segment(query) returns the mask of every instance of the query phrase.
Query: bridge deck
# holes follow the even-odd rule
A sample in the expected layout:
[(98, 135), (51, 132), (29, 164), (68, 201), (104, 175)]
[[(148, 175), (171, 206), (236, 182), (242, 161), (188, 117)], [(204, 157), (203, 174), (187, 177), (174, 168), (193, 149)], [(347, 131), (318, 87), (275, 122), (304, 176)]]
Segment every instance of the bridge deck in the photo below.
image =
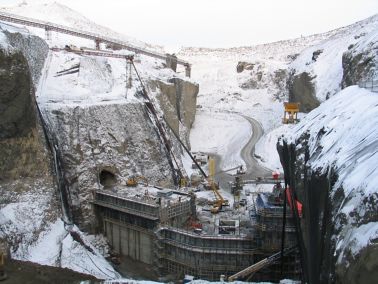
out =
[[(124, 41), (112, 38), (86, 31), (84, 31), (69, 27), (52, 23), (31, 18), (25, 17), (3, 12), (0, 12), (0, 20), (2, 21), (14, 23), (23, 25), (33, 27), (44, 29), (48, 31), (53, 31), (92, 40), (104, 43), (115, 44), (123, 47), (123, 48), (136, 53), (137, 54), (141, 54), (163, 60), (167, 60), (167, 55), (145, 49), (132, 45)], [(186, 66), (191, 66), (188, 62), (177, 58), (177, 63)]]

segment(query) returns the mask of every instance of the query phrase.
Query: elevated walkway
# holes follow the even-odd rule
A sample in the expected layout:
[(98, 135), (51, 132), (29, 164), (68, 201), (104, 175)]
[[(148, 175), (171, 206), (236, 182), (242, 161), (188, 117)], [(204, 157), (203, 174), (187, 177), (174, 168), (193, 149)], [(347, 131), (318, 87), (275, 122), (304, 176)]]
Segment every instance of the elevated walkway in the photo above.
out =
[(26, 26), (38, 28), (43, 29), (48, 33), (52, 31), (60, 33), (74, 36), (87, 39), (94, 41), (96, 45), (96, 49), (100, 49), (100, 45), (101, 43), (117, 45), (136, 54), (140, 54), (166, 61), (167, 66), (172, 66), (177, 64), (182, 65), (186, 68), (186, 75), (190, 78), (190, 73), (191, 65), (186, 61), (180, 59), (172, 55), (167, 54), (163, 54), (153, 51), (138, 47), (124, 41), (105, 36), (103, 35), (77, 29), (40, 20), (21, 16), (8, 13), (4, 12), (0, 12), (0, 21), (18, 24)]

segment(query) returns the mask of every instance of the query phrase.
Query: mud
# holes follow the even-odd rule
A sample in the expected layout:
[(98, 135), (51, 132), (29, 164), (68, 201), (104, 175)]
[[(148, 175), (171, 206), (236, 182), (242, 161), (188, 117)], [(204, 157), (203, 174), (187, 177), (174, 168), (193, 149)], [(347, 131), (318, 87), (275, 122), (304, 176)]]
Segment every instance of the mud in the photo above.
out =
[(5, 271), (7, 275), (7, 279), (0, 282), (2, 284), (46, 284), (75, 283), (79, 283), (82, 281), (87, 281), (86, 284), (98, 283), (102, 282), (92, 276), (79, 273), (73, 271), (65, 268), (60, 268), (48, 266), (45, 266), (29, 262), (25, 262), (16, 260), (11, 260), (6, 264)]

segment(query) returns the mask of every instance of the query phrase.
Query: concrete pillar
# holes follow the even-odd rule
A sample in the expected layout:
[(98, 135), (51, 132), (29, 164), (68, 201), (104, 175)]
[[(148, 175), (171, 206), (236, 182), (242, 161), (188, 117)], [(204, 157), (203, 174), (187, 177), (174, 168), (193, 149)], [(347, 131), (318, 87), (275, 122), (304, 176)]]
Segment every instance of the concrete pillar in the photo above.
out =
[(100, 39), (95, 39), (95, 48), (96, 50), (100, 50), (100, 43), (101, 43)]
[(176, 72), (177, 68), (177, 56), (174, 54), (170, 55), (172, 54), (166, 54), (166, 64), (167, 68), (169, 68)]
[(51, 39), (51, 30), (50, 29), (46, 27), (45, 29), (45, 33), (46, 41), (50, 41)]
[(185, 73), (186, 77), (189, 77), (190, 79), (191, 75), (191, 66), (192, 65), (188, 64), (186, 65), (185, 66)]

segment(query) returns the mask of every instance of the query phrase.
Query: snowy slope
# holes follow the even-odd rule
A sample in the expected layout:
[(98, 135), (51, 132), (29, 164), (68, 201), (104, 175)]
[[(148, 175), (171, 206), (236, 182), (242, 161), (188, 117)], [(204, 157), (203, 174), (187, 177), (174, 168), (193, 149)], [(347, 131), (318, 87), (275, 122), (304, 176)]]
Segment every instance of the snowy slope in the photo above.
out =
[(314, 172), (325, 173), (329, 166), (333, 167), (337, 176), (337, 180), (332, 189), (331, 198), (342, 188), (344, 199), (334, 218), (336, 230), (341, 232), (335, 237), (338, 260), (339, 263), (346, 262), (349, 256), (355, 257), (360, 250), (373, 242), (378, 236), (378, 223), (374, 217), (370, 218), (376, 214), (374, 207), (377, 201), (378, 169), (378, 94), (353, 86), (345, 89), (308, 114), (293, 130), (291, 134), (284, 135), (289, 143), (294, 143), (301, 135), (308, 134), (310, 138), (308, 142), (310, 159), (308, 163)]
[[(378, 14), (367, 19), (339, 30), (327, 39), (304, 50), (297, 59), (290, 64), (290, 68), (295, 69), (296, 74), (306, 72), (310, 74), (315, 84), (316, 92), (316, 96), (321, 103), (341, 90), (341, 83), (343, 76), (342, 55), (351, 47), (358, 44), (361, 49), (373, 43), (378, 41)], [(314, 52), (321, 52), (315, 61), (313, 58)]]
[[(99, 238), (88, 236), (79, 231), (76, 227), (66, 227), (61, 219), (57, 218), (58, 209), (60, 205), (56, 200), (55, 191), (52, 190), (52, 185), (46, 184), (46, 181), (39, 181), (29, 184), (30, 188), (28, 192), (11, 192), (8, 188), (22, 188), (19, 181), (11, 184), (0, 185), (0, 191), (2, 195), (2, 201), (0, 205), (0, 237), (14, 244), (11, 248), (11, 257), (15, 259), (34, 262), (41, 264), (71, 269), (78, 272), (92, 275), (100, 279), (114, 279), (120, 276), (107, 261), (97, 248), (90, 243)], [(72, 238), (70, 232), (74, 232), (81, 237), (82, 244)], [(81, 245), (85, 243), (87, 247)]]
[[(289, 98), (285, 79), (288, 80), (290, 72), (295, 69), (296, 73), (309, 72), (315, 79), (316, 95), (321, 102), (341, 89), (341, 80), (343, 76), (342, 63), (342, 55), (350, 45), (358, 43), (358, 47), (361, 49), (377, 41), (378, 29), (378, 16), (376, 15), (360, 22), (322, 34), (250, 47), (239, 47), (226, 49), (192, 48), (185, 48), (178, 54), (193, 64), (192, 71), (192, 76), (200, 85), (200, 92), (198, 98), (198, 104), (204, 112), (208, 112), (208, 116), (214, 111), (227, 113), (231, 112), (248, 116), (257, 119), (262, 125), (266, 134), (256, 146), (256, 154), (261, 157), (262, 164), (272, 169), (281, 168), (278, 155), (275, 150), (275, 139), (287, 131), (291, 126), (275, 129), (281, 125), (283, 110), (282, 100)], [(197, 149), (201, 149), (201, 145), (208, 144), (198, 141), (197, 137), (206, 137), (203, 129), (199, 129), (195, 126), (205, 123), (202, 116), (197, 116), (192, 133), (191, 144)], [(251, 71), (236, 72), (236, 67), (239, 61), (249, 62), (255, 65)], [(323, 50), (316, 61), (312, 60), (313, 53), (318, 50)], [(213, 120), (220, 128), (222, 123), (218, 118)], [(249, 88), (243, 88), (243, 84), (250, 84)], [(276, 76), (280, 72), (284, 74), (281, 78)], [(237, 143), (244, 144), (243, 140), (239, 140)], [(226, 140), (220, 143), (228, 143)], [(227, 125), (226, 119), (223, 124)], [(246, 128), (241, 131), (248, 131)]]

